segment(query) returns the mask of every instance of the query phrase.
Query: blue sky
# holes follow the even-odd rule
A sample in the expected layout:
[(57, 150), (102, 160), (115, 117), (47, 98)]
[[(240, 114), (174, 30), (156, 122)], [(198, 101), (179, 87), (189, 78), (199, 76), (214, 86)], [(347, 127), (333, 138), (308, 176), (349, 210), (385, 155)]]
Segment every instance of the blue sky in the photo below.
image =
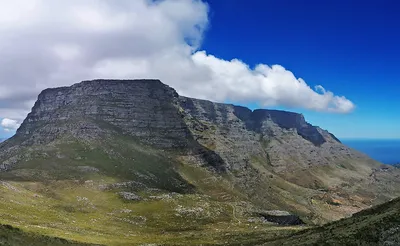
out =
[(341, 138), (400, 138), (400, 34), (400, 17), (397, 12), (400, 6), (396, 1), (346, 1), (342, 0), (328, 1), (307, 0), (303, 1), (282, 0), (278, 1), (239, 0), (223, 1), (209, 0), (211, 24), (204, 41), (203, 46), (207, 51), (225, 59), (239, 58), (250, 65), (259, 63), (272, 64), (280, 64), (291, 71), (298, 77), (304, 78), (310, 86), (320, 84), (339, 95), (344, 95), (356, 104), (356, 110), (349, 114), (335, 114), (314, 112), (298, 109), (294, 110), (303, 113), (308, 121), (329, 130)]
[[(158, 78), (178, 91), (182, 95), (220, 102), (231, 102), (255, 109), (260, 105), (303, 113), (308, 121), (330, 131), (340, 138), (400, 138), (400, 101), (399, 97), (400, 53), (400, 19), (398, 15), (399, 3), (387, 0), (379, 1), (338, 0), (332, 1), (310, 0), (299, 1), (291, 0), (207, 0), (208, 6), (199, 0), (174, 1), (122, 0), (117, 1), (41, 0), (19, 5), (17, 1), (9, 1), (6, 8), (0, 8), (0, 47), (8, 47), (0, 50), (0, 138), (11, 136), (30, 110), (39, 92), (48, 87), (66, 86), (85, 80), (97, 78)], [(321, 85), (332, 94), (314, 90), (316, 85)]]

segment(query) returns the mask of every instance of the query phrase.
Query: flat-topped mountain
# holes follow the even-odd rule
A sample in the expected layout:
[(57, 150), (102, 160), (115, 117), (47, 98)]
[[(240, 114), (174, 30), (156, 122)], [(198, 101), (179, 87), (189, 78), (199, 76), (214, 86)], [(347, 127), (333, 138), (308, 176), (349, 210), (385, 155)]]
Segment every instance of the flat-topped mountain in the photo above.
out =
[[(198, 118), (204, 117), (208, 120), (218, 124), (225, 123), (229, 120), (235, 119), (241, 121), (248, 130), (261, 133), (264, 122), (269, 121), (286, 130), (295, 129), (300, 136), (317, 146), (327, 141), (317, 128), (307, 123), (302, 115), (291, 112), (261, 109), (253, 111), (246, 108), (232, 105), (218, 104), (179, 96), (173, 89), (163, 84), (158, 80), (135, 80), (131, 81), (105, 80), (86, 81), (72, 86), (44, 90), (40, 95), (31, 112), (18, 130), (16, 135), (25, 134), (30, 134), (31, 128), (38, 124), (83, 117), (106, 121), (120, 128), (125, 132), (142, 138), (159, 137), (158, 141), (153, 141), (152, 144), (167, 147), (181, 147), (187, 145), (189, 130), (185, 123), (181, 118), (182, 113), (179, 109), (189, 111)], [(164, 143), (165, 139), (171, 139), (170, 143)], [(339, 141), (331, 135), (336, 141)]]
[[(113, 202), (128, 199), (136, 215), (134, 223), (146, 228), (166, 228), (162, 218), (174, 221), (173, 231), (188, 227), (206, 226), (222, 219), (235, 221), (241, 225), (240, 221), (260, 221), (264, 215), (277, 210), (288, 216), (298, 216), (296, 220), (309, 224), (318, 224), (348, 216), (374, 204), (378, 204), (400, 195), (400, 170), (390, 166), (385, 166), (342, 144), (332, 133), (307, 123), (303, 115), (291, 112), (264, 109), (252, 110), (244, 107), (207, 101), (181, 96), (173, 89), (158, 80), (95, 80), (78, 83), (72, 86), (44, 90), (14, 137), (0, 144), (0, 178), (6, 182), (23, 182), (24, 188), (51, 200), (54, 206), (48, 209), (58, 214), (64, 202), (71, 203), (70, 187), (74, 187), (79, 203), (88, 202), (90, 209), (84, 208), (88, 215), (101, 211), (104, 201)], [(147, 205), (145, 210), (137, 207), (141, 200), (149, 203), (161, 194), (174, 202), (174, 207), (170, 204)], [(170, 219), (177, 214), (183, 218), (193, 218), (194, 212), (197, 219), (188, 223), (189, 219)], [(65, 197), (47, 192), (54, 188)], [(112, 214), (112, 220), (128, 219)], [(169, 214), (160, 215), (156, 207)], [(68, 217), (69, 207), (61, 212)], [(26, 187), (33, 182), (39, 188)], [(111, 219), (101, 216), (105, 224)], [(152, 222), (161, 218), (157, 225)], [(138, 216), (144, 216), (143, 222)], [(89, 242), (98, 243), (97, 239)]]
[[(302, 115), (297, 113), (274, 110), (261, 109), (253, 111), (243, 107), (226, 104), (221, 104), (179, 96), (173, 89), (163, 84), (158, 80), (96, 80), (83, 82), (69, 87), (56, 88), (44, 90), (39, 96), (31, 112), (17, 131), (17, 136), (28, 136), (32, 140), (31, 135), (40, 134), (36, 141), (49, 141), (66, 133), (73, 134), (78, 137), (95, 137), (99, 130), (94, 121), (101, 121), (119, 129), (124, 134), (140, 138), (141, 141), (157, 147), (168, 148), (191, 148), (199, 142), (206, 147), (204, 136), (207, 134), (212, 135), (208, 144), (217, 145), (218, 139), (211, 139), (225, 130), (226, 137), (240, 139), (240, 144), (260, 154), (264, 145), (277, 139), (285, 138), (298, 141), (278, 147), (273, 143), (269, 143), (271, 149), (270, 158), (276, 158), (270, 164), (276, 166), (280, 163), (287, 165), (303, 165), (305, 161), (307, 165), (328, 164), (327, 155), (339, 154), (345, 155), (359, 156), (340, 143), (338, 139), (328, 132), (307, 123)], [(293, 148), (303, 148), (310, 153), (301, 153), (307, 159), (297, 163), (289, 163), (283, 160), (282, 156), (274, 156), (274, 152), (288, 157), (301, 151), (293, 152)], [(63, 123), (61, 126), (48, 125), (54, 123)], [(328, 144), (333, 153), (322, 153), (328, 151)], [(212, 133), (211, 125), (218, 126)], [(223, 165), (228, 168), (230, 162)], [(255, 150), (251, 145), (258, 145)], [(250, 153), (239, 153), (246, 156)]]
[[(187, 129), (180, 118), (175, 106), (178, 96), (174, 90), (156, 80), (121, 81), (111, 80), (97, 80), (83, 82), (72, 86), (45, 90), (40, 94), (31, 112), (18, 130), (16, 135), (30, 135), (38, 131), (55, 130), (37, 127), (42, 125), (57, 122), (74, 122), (78, 127), (67, 125), (59, 126), (58, 131), (71, 131), (82, 138), (86, 137), (85, 130), (92, 137), (96, 137), (96, 132), (89, 130), (91, 126), (95, 128), (94, 123), (90, 124), (85, 118), (95, 121), (102, 121), (118, 128), (125, 134), (139, 137), (144, 141), (150, 141), (155, 145), (164, 147), (183, 146), (187, 144)], [(63, 134), (62, 132), (56, 133), (49, 132), (48, 137), (57, 137)], [(86, 128), (78, 124), (87, 124)]]

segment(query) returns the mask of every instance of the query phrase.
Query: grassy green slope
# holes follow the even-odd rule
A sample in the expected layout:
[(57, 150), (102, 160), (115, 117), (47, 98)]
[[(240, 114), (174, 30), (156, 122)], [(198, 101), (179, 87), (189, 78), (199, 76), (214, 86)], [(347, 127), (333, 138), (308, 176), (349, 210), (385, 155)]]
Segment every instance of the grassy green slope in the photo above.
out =
[[(22, 148), (19, 153), (22, 157), (14, 168), (6, 172), (0, 172), (0, 223), (9, 224), (29, 232), (94, 244), (111, 245), (138, 245), (154, 243), (164, 245), (228, 245), (252, 245), (262, 243), (266, 238), (287, 235), (300, 229), (295, 227), (283, 228), (257, 221), (248, 221), (252, 217), (244, 211), (251, 205), (246, 203), (244, 195), (234, 189), (226, 179), (206, 169), (183, 163), (170, 157), (174, 155), (139, 144), (135, 139), (117, 134), (88, 142), (66, 136), (51, 143)], [(141, 201), (128, 201), (121, 198), (117, 192), (132, 192), (140, 196)]]
[[(189, 192), (191, 188), (180, 176), (174, 169), (174, 161), (161, 152), (144, 145), (138, 144), (134, 139), (121, 136), (116, 136), (89, 141), (83, 141), (72, 138), (65, 137), (46, 145), (36, 145), (21, 149), (18, 155), (23, 156), (13, 168), (9, 171), (0, 173), (0, 178), (4, 180), (34, 181), (53, 180), (85, 180), (106, 175), (113, 178), (116, 181), (127, 181), (134, 180), (139, 182), (148, 187), (164, 189), (173, 192)], [(97, 171), (84, 170), (88, 167)]]
[(38, 245), (43, 246), (55, 246), (70, 245), (72, 246), (89, 245), (84, 243), (72, 242), (64, 239), (44, 236), (33, 233), (29, 233), (8, 225), (0, 225), (0, 245), (21, 246), (34, 246)]
[[(254, 169), (247, 178), (259, 189), (252, 189), (253, 194), (235, 184), (236, 177), (231, 173), (218, 173), (206, 168), (197, 166), (196, 160), (178, 151), (174, 152), (158, 149), (142, 144), (133, 137), (128, 137), (106, 125), (103, 135), (87, 139), (64, 135), (60, 138), (45, 144), (22, 145), (16, 155), (17, 162), (12, 169), (0, 173), (0, 223), (12, 225), (30, 233), (36, 233), (87, 243), (107, 245), (138, 245), (149, 244), (172, 245), (256, 245), (282, 237), (286, 237), (305, 228), (301, 227), (281, 227), (271, 224), (265, 223), (249, 212), (260, 208), (277, 209), (287, 209), (305, 217), (309, 214), (320, 214), (333, 209), (320, 195), (325, 192), (296, 185), (273, 173), (264, 162), (255, 157), (250, 163)], [(141, 197), (141, 201), (129, 201), (122, 199), (118, 193), (123, 191), (135, 193)], [(26, 140), (15, 138), (8, 143), (17, 145)], [(316, 220), (312, 216), (309, 221)]]
[(386, 203), (360, 212), (355, 214), (351, 217), (327, 224), (323, 226), (299, 232), (290, 237), (279, 240), (266, 243), (266, 245), (400, 245), (400, 198), (399, 198)]
[(241, 213), (239, 206), (233, 202), (214, 199), (208, 196), (199, 194), (190, 194), (168, 193), (161, 191), (144, 190), (138, 193), (144, 200), (135, 202), (123, 200), (115, 193), (122, 189), (108, 190), (99, 190), (99, 185), (104, 184), (100, 176), (98, 181), (86, 182), (82, 184), (75, 181), (57, 181), (45, 182), (11, 181), (3, 182), (0, 187), (0, 221), (23, 229), (27, 231), (84, 242), (109, 245), (139, 245), (147, 243), (155, 243), (163, 245), (187, 245), (214, 244), (251, 245), (262, 243), (265, 239), (288, 234), (301, 228), (288, 227), (283, 228), (257, 221), (249, 223), (248, 216)]

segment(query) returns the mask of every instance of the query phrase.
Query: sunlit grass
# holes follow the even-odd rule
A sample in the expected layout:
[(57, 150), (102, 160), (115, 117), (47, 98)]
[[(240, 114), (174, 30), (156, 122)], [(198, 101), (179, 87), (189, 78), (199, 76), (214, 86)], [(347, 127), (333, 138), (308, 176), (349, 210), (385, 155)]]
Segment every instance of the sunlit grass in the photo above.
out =
[(251, 244), (257, 242), (262, 242), (266, 238), (289, 233), (300, 228), (287, 228), (277, 227), (261, 223), (250, 223), (240, 214), (235, 215), (236, 219), (233, 218), (231, 206), (229, 202), (216, 201), (209, 197), (196, 194), (177, 194), (154, 192), (142, 192), (141, 194), (145, 200), (138, 202), (128, 202), (120, 199), (115, 191), (101, 191), (94, 185), (83, 185), (69, 181), (57, 181), (45, 185), (41, 183), (25, 182), (8, 182), (0, 185), (0, 222), (21, 228), (27, 231), (89, 243), (112, 245), (131, 245), (149, 243), (178, 245), (197, 244), (215, 244), (236, 243)]

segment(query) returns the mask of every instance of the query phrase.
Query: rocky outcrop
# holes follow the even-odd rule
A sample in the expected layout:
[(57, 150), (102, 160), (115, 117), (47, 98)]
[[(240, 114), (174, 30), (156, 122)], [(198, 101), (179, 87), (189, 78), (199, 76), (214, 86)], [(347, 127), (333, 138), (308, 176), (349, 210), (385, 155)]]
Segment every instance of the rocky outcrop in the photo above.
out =
[(129, 201), (138, 201), (142, 200), (142, 198), (136, 194), (131, 192), (119, 192), (118, 195), (123, 199)]
[(319, 146), (326, 142), (326, 139), (318, 132), (317, 128), (306, 122), (303, 115), (297, 113), (275, 110), (258, 109), (248, 114), (246, 118), (242, 118), (246, 123), (249, 128), (257, 132), (261, 132), (266, 129), (263, 129), (263, 123), (266, 121), (271, 121), (279, 127), (287, 130), (294, 129), (297, 131), (298, 135), (309, 141), (315, 145), (315, 146)]

